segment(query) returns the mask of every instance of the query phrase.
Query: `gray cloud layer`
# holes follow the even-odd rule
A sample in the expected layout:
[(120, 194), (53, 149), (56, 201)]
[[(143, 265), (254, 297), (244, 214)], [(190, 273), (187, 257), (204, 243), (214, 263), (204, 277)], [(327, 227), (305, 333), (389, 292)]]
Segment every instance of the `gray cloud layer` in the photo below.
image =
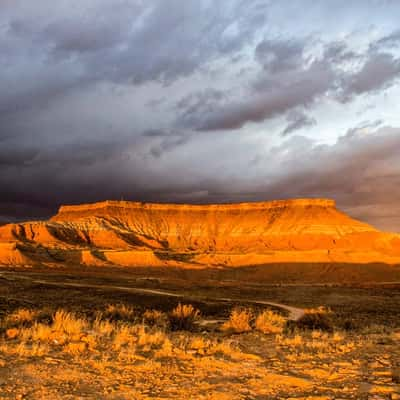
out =
[[(184, 110), (181, 118), (184, 126), (191, 126), (200, 131), (207, 131), (239, 129), (249, 122), (258, 122), (290, 112), (297, 107), (308, 107), (325, 96), (331, 96), (345, 103), (357, 96), (368, 93), (372, 93), (391, 86), (396, 83), (400, 75), (400, 57), (394, 57), (392, 54), (370, 48), (364, 54), (355, 54), (348, 50), (344, 44), (335, 43), (326, 45), (325, 50), (320, 57), (308, 57), (304, 54), (306, 43), (279, 40), (275, 41), (262, 41), (256, 46), (255, 57), (262, 67), (250, 90), (246, 93), (245, 100), (230, 99), (226, 100), (221, 92), (217, 98), (213, 92), (206, 101), (203, 96), (198, 96), (201, 100), (188, 110)], [(359, 63), (361, 58), (361, 67), (348, 71), (343, 68), (350, 62)]]

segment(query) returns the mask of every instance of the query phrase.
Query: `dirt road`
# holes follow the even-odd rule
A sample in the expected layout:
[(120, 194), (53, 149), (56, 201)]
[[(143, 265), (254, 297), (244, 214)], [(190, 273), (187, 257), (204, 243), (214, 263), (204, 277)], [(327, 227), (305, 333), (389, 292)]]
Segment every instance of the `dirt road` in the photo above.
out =
[(295, 321), (302, 317), (304, 314), (304, 309), (294, 307), (279, 303), (272, 302), (259, 299), (238, 298), (206, 297), (189, 295), (182, 293), (170, 292), (162, 290), (125, 286), (84, 283), (70, 282), (62, 282), (43, 279), (36, 279), (31, 276), (20, 273), (16, 274), (11, 272), (0, 271), (0, 277), (9, 280), (25, 280), (32, 283), (57, 286), (62, 287), (87, 288), (124, 291), (132, 293), (151, 294), (186, 299), (191, 299), (199, 301), (211, 301), (232, 302), (271, 306), (279, 308), (288, 312), (288, 319)]

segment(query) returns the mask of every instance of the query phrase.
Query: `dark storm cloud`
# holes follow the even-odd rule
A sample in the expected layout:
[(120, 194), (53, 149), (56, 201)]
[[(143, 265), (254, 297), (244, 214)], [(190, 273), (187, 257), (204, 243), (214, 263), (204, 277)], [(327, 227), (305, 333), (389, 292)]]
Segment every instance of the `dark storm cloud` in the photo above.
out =
[(117, 160), (122, 161), (129, 158), (129, 154), (126, 153), (126, 148), (134, 146), (137, 141), (136, 137), (129, 140), (114, 142), (110, 139), (106, 141), (94, 140), (88, 141), (82, 140), (78, 142), (45, 147), (40, 146), (40, 142), (37, 146), (31, 145), (25, 148), (22, 148), (16, 151), (3, 146), (0, 150), (0, 164), (3, 169), (8, 168), (30, 169), (35, 170), (47, 169), (50, 174), (57, 173), (62, 173), (69, 170), (93, 166), (103, 164), (111, 160)]
[(228, 100), (228, 94), (222, 91), (209, 88), (198, 92), (192, 93), (178, 101), (175, 106), (175, 108), (180, 114), (177, 122), (178, 126), (185, 128), (201, 128), (201, 123), (202, 116), (213, 113), (215, 109), (218, 109), (224, 101)]
[(211, 104), (207, 103), (198, 105), (196, 112), (187, 117), (187, 109), (182, 114), (187, 126), (189, 122), (197, 131), (230, 130), (242, 128), (247, 122), (259, 122), (283, 114), (292, 109), (299, 106), (307, 106), (311, 104), (319, 97), (329, 90), (335, 77), (330, 65), (322, 61), (315, 61), (306, 68), (287, 75), (279, 83), (267, 76), (262, 75), (261, 79), (254, 83), (254, 91), (248, 99), (240, 101), (233, 99), (228, 101), (220, 102), (214, 100)]
[[(47, 11), (47, 16), (40, 15), (40, 19), (31, 14), (20, 15), (17, 7), (5, 22), (7, 26), (0, 44), (0, 51), (6, 55), (1, 62), (6, 68), (0, 79), (1, 86), (9, 89), (0, 92), (0, 109), (20, 107), (40, 98), (48, 99), (61, 94), (67, 89), (99, 81), (122, 82), (140, 84), (153, 80), (169, 83), (174, 80), (192, 73), (200, 66), (223, 53), (230, 53), (240, 50), (251, 38), (257, 26), (263, 23), (262, 10), (257, 2), (249, 6), (240, 1), (224, 4), (211, 5), (206, 2), (156, 1), (143, 3), (135, 1), (100, 2), (96, 4), (87, 0), (70, 9), (63, 4), (58, 8), (50, 5), (47, 10), (45, 1), (37, 7)], [(229, 35), (224, 31), (235, 22), (236, 31)]]
[(190, 139), (190, 135), (180, 131), (172, 131), (157, 129), (150, 129), (143, 132), (142, 136), (146, 138), (159, 139), (158, 144), (152, 144), (149, 150), (149, 152), (153, 157), (158, 158), (162, 156), (165, 153), (175, 149), (180, 146), (186, 144)]
[(39, 154), (39, 150), (35, 149), (15, 149), (13, 148), (9, 149), (2, 146), (0, 149), (0, 167), (9, 166), (17, 166), (29, 163)]
[(284, 130), (281, 133), (282, 136), (286, 136), (294, 132), (299, 129), (312, 126), (316, 124), (316, 120), (313, 118), (308, 117), (304, 112), (294, 111), (288, 113), (287, 117), (287, 121), (288, 123)]
[(276, 40), (269, 40), (265, 39), (257, 45), (255, 52), (255, 57), (265, 70), (272, 73), (282, 72), (280, 71), (299, 68), (303, 62), (302, 58), (303, 58), (304, 43), (299, 41), (291, 40), (289, 41), (280, 39)]
[(161, 157), (164, 153), (172, 150), (188, 142), (189, 138), (187, 136), (181, 135), (178, 135), (174, 136), (165, 138), (157, 145), (153, 145), (150, 149), (150, 153), (153, 157), (157, 158)]
[(346, 77), (343, 81), (342, 86), (342, 95), (344, 101), (348, 101), (355, 96), (366, 93), (375, 92), (390, 86), (394, 80), (400, 78), (400, 58), (395, 58), (390, 54), (386, 53), (372, 52), (362, 67), (359, 71)]
[[(181, 104), (183, 110), (179, 120), (185, 126), (190, 126), (199, 131), (210, 131), (239, 129), (249, 122), (260, 122), (288, 112), (299, 106), (310, 106), (323, 96), (330, 96), (342, 102), (347, 102), (360, 95), (374, 93), (393, 85), (400, 76), (400, 57), (396, 57), (389, 53), (380, 52), (371, 47), (362, 55), (348, 49), (344, 42), (327, 43), (321, 56), (315, 58), (305, 55), (305, 43), (300, 40), (262, 40), (255, 49), (255, 59), (262, 65), (262, 70), (243, 100), (239, 101), (218, 91), (218, 95), (204, 91), (198, 94), (198, 101), (185, 107), (185, 100)], [(342, 65), (349, 62), (361, 63), (361, 68), (350, 70), (344, 70)], [(311, 119), (306, 117), (307, 121), (311, 123)]]
[(275, 195), (279, 193), (289, 197), (294, 195), (321, 196), (332, 196), (345, 206), (364, 204), (365, 205), (378, 203), (383, 204), (396, 203), (400, 201), (400, 160), (397, 155), (400, 147), (400, 129), (387, 127), (365, 133), (365, 127), (351, 129), (333, 145), (318, 145), (307, 139), (300, 137), (294, 137), (277, 148), (273, 149), (270, 155), (275, 157), (286, 174), (278, 181), (270, 185), (268, 189)]

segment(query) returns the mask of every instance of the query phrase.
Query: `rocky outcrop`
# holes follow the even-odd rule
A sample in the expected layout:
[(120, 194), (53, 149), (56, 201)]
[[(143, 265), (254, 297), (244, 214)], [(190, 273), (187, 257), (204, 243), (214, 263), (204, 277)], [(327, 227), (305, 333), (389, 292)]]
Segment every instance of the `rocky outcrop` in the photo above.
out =
[(48, 221), (10, 224), (0, 227), (0, 264), (29, 264), (42, 263), (51, 265), (70, 263), (86, 265), (163, 266), (190, 266), (194, 267), (259, 265), (272, 263), (321, 262), (361, 263), (380, 262), (391, 264), (400, 264), (400, 235), (381, 232), (369, 225), (353, 219), (337, 209), (334, 201), (327, 199), (296, 199), (280, 201), (215, 205), (193, 205), (155, 204), (119, 201), (109, 201), (85, 205), (61, 206), (58, 213)]

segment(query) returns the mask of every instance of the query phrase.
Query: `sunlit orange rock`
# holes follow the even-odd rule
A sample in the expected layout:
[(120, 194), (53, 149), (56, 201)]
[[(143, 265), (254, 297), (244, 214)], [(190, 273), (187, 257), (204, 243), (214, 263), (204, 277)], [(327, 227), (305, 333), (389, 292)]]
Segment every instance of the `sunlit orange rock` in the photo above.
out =
[(155, 204), (119, 201), (108, 201), (85, 205), (61, 206), (58, 213), (48, 221), (10, 224), (0, 227), (0, 263), (7, 265), (64, 264), (142, 266), (182, 266), (203, 267), (215, 265), (226, 266), (238, 266), (301, 262), (318, 263), (363, 263), (380, 262), (390, 264), (400, 264), (400, 235), (381, 232), (367, 224), (353, 219), (337, 209), (333, 200), (323, 199), (296, 199), (280, 201), (215, 205), (193, 205)]

